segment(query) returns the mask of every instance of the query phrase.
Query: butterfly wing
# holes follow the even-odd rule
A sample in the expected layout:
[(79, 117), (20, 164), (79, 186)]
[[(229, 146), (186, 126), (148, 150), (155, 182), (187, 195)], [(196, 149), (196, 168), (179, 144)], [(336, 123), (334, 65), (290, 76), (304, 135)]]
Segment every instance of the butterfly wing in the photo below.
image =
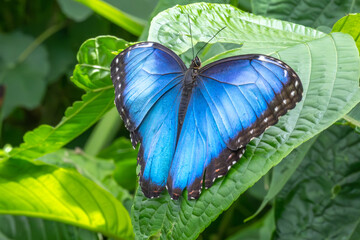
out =
[(177, 114), (179, 107), (181, 91), (181, 81), (187, 68), (179, 57), (169, 49), (159, 44), (150, 42), (143, 42), (132, 46), (128, 48), (115, 57), (111, 65), (111, 75), (115, 89), (115, 104), (127, 128), (130, 132), (131, 140), (134, 147), (139, 142), (141, 142), (138, 157), (138, 162), (141, 166), (140, 177), (140, 184), (144, 193), (148, 197), (157, 197), (165, 187), (168, 174), (175, 147), (175, 142), (177, 130)]
[(243, 55), (220, 60), (210, 64), (201, 69), (198, 78), (198, 83), (193, 92), (187, 111), (170, 171), (168, 182), (168, 189), (173, 198), (178, 198), (186, 186), (188, 190), (188, 198), (199, 198), (203, 181), (205, 181), (205, 187), (210, 187), (217, 178), (226, 174), (231, 167), (243, 154), (247, 143), (254, 137), (259, 136), (268, 127), (276, 123), (280, 116), (284, 115), (288, 110), (294, 108), (296, 103), (301, 100), (302, 92), (302, 86), (300, 80), (294, 71), (282, 61), (268, 56), (260, 55)]

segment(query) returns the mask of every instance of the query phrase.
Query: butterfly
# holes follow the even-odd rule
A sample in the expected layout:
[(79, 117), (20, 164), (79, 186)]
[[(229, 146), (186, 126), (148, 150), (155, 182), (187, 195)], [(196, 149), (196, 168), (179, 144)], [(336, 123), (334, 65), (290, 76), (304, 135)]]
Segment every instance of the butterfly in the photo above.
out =
[(134, 147), (139, 143), (138, 163), (141, 167), (139, 175), (139, 183), (145, 196), (149, 198), (159, 197), (162, 191), (167, 189), (172, 199), (178, 199), (186, 187), (189, 199), (199, 199), (203, 185), (207, 188), (211, 187), (216, 179), (226, 175), (232, 166), (243, 156), (247, 144), (254, 138), (262, 134), (268, 127), (277, 123), (278, 119), (301, 100), (303, 89), (300, 79), (293, 69), (281, 60), (269, 56), (256, 54), (242, 55), (225, 58), (201, 67), (201, 60), (196, 55), (188, 69), (178, 55), (168, 48), (156, 42), (141, 42), (127, 48), (114, 58), (111, 64), (111, 76), (115, 90), (115, 104), (130, 134), (131, 141)]

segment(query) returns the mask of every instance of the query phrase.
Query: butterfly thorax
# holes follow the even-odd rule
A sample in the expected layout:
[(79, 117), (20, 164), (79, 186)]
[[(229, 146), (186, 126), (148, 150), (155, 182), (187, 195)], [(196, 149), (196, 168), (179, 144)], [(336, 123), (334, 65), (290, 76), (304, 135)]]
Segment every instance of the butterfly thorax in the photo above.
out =
[(182, 92), (181, 93), (181, 98), (180, 102), (178, 119), (179, 125), (180, 130), (184, 121), (188, 106), (192, 93), (193, 88), (195, 87), (197, 83), (198, 69), (200, 68), (201, 64), (200, 59), (196, 56), (187, 70), (184, 75)]

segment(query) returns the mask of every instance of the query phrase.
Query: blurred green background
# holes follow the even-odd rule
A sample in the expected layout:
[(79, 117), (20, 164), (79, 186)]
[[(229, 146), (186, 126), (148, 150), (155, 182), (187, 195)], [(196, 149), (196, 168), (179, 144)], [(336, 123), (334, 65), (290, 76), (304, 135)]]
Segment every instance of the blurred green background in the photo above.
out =
[[(1, 119), (0, 128), (1, 136), (0, 141), (1, 147), (5, 144), (18, 145), (22, 142), (23, 135), (28, 131), (43, 123), (55, 125), (60, 121), (66, 108), (72, 104), (75, 100), (79, 100), (83, 92), (72, 83), (70, 79), (76, 60), (76, 53), (83, 42), (87, 39), (101, 35), (113, 35), (131, 41), (135, 41), (139, 38), (95, 13), (89, 8), (73, 0), (0, 0), (0, 73)], [(155, 0), (106, 0), (111, 5), (146, 22), (157, 3)], [(82, 147), (91, 129), (75, 141), (69, 147), (77, 146)]]

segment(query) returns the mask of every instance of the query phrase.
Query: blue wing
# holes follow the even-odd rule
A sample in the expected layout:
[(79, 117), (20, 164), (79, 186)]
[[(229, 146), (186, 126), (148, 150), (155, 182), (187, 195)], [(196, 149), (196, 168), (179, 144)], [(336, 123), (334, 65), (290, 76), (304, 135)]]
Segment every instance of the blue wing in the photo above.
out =
[(188, 198), (198, 198), (204, 181), (205, 187), (210, 187), (217, 178), (226, 174), (231, 167), (243, 155), (247, 142), (263, 133), (266, 128), (276, 123), (279, 117), (283, 115), (290, 109), (294, 108), (296, 103), (301, 100), (302, 92), (302, 86), (300, 80), (294, 71), (282, 61), (268, 56), (260, 55), (244, 55), (223, 59), (208, 65), (201, 69), (197, 80), (198, 84), (194, 89), (190, 100), (173, 159), (168, 180), (168, 186), (169, 192), (173, 198), (178, 198), (186, 186), (188, 190)]
[(187, 68), (179, 57), (169, 49), (157, 43), (143, 42), (132, 46), (120, 53), (113, 61), (111, 65), (111, 75), (115, 89), (115, 104), (126, 126), (130, 132), (132, 142), (134, 147), (138, 142), (141, 142), (138, 157), (138, 162), (141, 166), (140, 177), (140, 184), (144, 193), (148, 197), (157, 197), (165, 187), (176, 144), (177, 124), (177, 115), (179, 107), (181, 91), (181, 81)]

